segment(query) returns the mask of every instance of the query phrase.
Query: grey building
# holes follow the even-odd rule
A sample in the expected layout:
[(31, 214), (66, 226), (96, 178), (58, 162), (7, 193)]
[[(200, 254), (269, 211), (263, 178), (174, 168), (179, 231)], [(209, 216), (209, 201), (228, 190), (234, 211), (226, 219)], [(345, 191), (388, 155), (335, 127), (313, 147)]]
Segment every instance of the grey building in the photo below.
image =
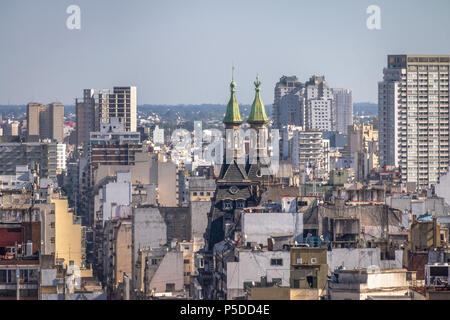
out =
[(210, 212), (212, 204), (211, 200), (214, 197), (216, 186), (214, 179), (207, 179), (204, 177), (191, 177), (189, 187), (190, 199), (191, 235), (194, 241), (203, 242), (204, 236), (208, 223), (208, 213)]
[(305, 105), (304, 94), (304, 85), (300, 82), (296, 76), (282, 76), (275, 87), (275, 97), (273, 107), (273, 126), (276, 128), (280, 128), (287, 125), (303, 126), (304, 118), (304, 109)]
[(334, 104), (333, 108), (335, 123), (335, 131), (337, 131), (346, 134), (347, 132), (347, 127), (353, 123), (353, 108), (352, 91), (348, 89), (336, 88), (332, 88), (333, 96), (333, 104)]
[(0, 143), (0, 175), (14, 175), (16, 170), (16, 165), (27, 165), (31, 168), (38, 168), (39, 176), (42, 178), (49, 178), (56, 181), (57, 161), (57, 143), (47, 142), (36, 142), (14, 143)]

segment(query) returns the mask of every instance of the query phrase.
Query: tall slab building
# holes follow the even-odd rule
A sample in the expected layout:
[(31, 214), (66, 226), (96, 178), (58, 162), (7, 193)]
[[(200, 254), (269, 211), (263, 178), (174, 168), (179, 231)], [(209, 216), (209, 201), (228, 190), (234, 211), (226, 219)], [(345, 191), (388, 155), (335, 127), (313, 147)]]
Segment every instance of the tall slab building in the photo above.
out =
[(55, 140), (60, 143), (62, 143), (64, 138), (64, 107), (60, 102), (55, 102), (48, 105), (44, 105), (32, 102), (27, 104), (27, 112), (28, 138), (33, 137), (37, 137), (42, 140), (47, 139)]
[(449, 100), (448, 82), (450, 59), (450, 55), (388, 55), (387, 66), (383, 71), (383, 80), (378, 85), (379, 113), (379, 150), (380, 166), (391, 165), (401, 168), (402, 182), (415, 183), (418, 189), (424, 189), (438, 183), (440, 177), (448, 171), (449, 161)]
[(342, 133), (347, 134), (347, 130), (348, 126), (353, 124), (353, 108), (352, 91), (348, 89), (338, 88), (332, 88), (333, 96), (333, 109), (335, 124), (334, 130)]

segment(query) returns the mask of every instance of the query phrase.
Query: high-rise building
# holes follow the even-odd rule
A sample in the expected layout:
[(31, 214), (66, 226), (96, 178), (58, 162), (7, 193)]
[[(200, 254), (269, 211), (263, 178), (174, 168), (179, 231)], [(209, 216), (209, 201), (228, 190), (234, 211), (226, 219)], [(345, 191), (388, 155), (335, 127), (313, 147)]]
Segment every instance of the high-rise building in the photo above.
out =
[(84, 89), (83, 101), (76, 100), (77, 130), (77, 143), (80, 145), (89, 145), (90, 133), (100, 131), (101, 125), (109, 123), (111, 118), (121, 118), (126, 132), (137, 132), (137, 92), (136, 87), (130, 86), (128, 87), (114, 87), (113, 90), (100, 90), (96, 92), (94, 89)]
[(83, 92), (83, 98), (82, 102), (76, 99), (76, 128), (77, 144), (88, 146), (90, 137), (90, 132), (95, 132), (100, 131), (100, 120), (99, 118), (100, 114), (98, 111), (98, 105), (95, 99), (95, 89), (85, 89)]
[(388, 55), (387, 66), (383, 71), (384, 77), (378, 86), (379, 112), (379, 133), (380, 165), (393, 165), (401, 168), (402, 182), (415, 183), (418, 189), (423, 189), (437, 183), (440, 176), (448, 172), (449, 160), (449, 100), (448, 82), (450, 59), (450, 55)]
[(59, 102), (52, 103), (46, 106), (35, 102), (32, 102), (27, 105), (27, 113), (28, 137), (37, 137), (42, 140), (47, 139), (55, 140), (60, 143), (62, 143), (64, 138), (64, 106)]
[(303, 126), (304, 118), (304, 104), (303, 85), (296, 76), (282, 76), (275, 87), (275, 95), (273, 107), (273, 126), (276, 128), (281, 128), (286, 125)]
[(347, 135), (347, 127), (353, 123), (353, 110), (352, 91), (348, 89), (336, 88), (332, 88), (333, 96), (333, 113), (334, 113), (333, 117), (335, 121), (335, 131), (341, 132)]
[(137, 92), (136, 87), (132, 86), (126, 87), (114, 87), (112, 92), (105, 93), (101, 92), (99, 94), (99, 110), (101, 113), (101, 119), (102, 123), (108, 123), (110, 118), (122, 118), (124, 125), (126, 131), (133, 132), (137, 132)]
[(335, 131), (333, 115), (334, 115), (333, 106), (333, 92), (328, 86), (323, 76), (312, 76), (309, 81), (305, 85), (306, 109), (305, 110), (305, 128), (308, 130)]

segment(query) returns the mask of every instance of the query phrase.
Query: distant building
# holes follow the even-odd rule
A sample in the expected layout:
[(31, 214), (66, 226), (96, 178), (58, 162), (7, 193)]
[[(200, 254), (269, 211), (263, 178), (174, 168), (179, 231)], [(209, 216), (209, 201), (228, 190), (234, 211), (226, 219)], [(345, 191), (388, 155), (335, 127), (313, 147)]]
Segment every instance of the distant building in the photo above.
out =
[(282, 76), (275, 87), (275, 98), (273, 106), (273, 126), (276, 128), (280, 128), (287, 125), (303, 126), (304, 124), (305, 98), (304, 100), (304, 87), (303, 83), (299, 82), (297, 76)]
[(76, 100), (77, 128), (77, 143), (80, 145), (89, 143), (90, 132), (94, 132), (99, 131), (102, 124), (109, 123), (112, 118), (120, 118), (124, 126), (124, 131), (133, 132), (137, 132), (137, 91), (136, 87), (131, 86), (127, 87), (114, 87), (113, 90), (100, 90), (96, 93), (94, 89), (85, 89), (84, 94), (83, 101)]
[(328, 86), (323, 76), (312, 76), (309, 81), (305, 83), (305, 96), (306, 100), (305, 113), (305, 128), (309, 130), (334, 131), (335, 129), (335, 123), (333, 105), (333, 92)]
[(164, 144), (164, 129), (158, 127), (160, 126), (156, 125), (153, 132), (153, 143), (156, 144)]
[(20, 133), (19, 128), (20, 130), (20, 123), (17, 121), (8, 121), (5, 125), (4, 135), (7, 136), (18, 136)]
[[(273, 114), (274, 126), (278, 128), (282, 127), (283, 125), (294, 124), (296, 121), (303, 124), (303, 119), (301, 115), (304, 107), (303, 100), (303, 90), (304, 85), (300, 82), (296, 76), (282, 76), (275, 87), (275, 98), (273, 106)], [(284, 100), (284, 96), (296, 96)]]
[(46, 106), (32, 102), (27, 105), (27, 112), (28, 138), (33, 137), (37, 137), (42, 140), (47, 139), (55, 140), (60, 143), (62, 143), (64, 138), (64, 107), (61, 103), (55, 102)]
[(332, 88), (333, 96), (333, 104), (334, 104), (333, 108), (335, 123), (335, 130), (342, 133), (347, 134), (347, 127), (353, 124), (353, 108), (352, 91), (348, 89), (336, 88)]
[(96, 103), (94, 89), (84, 89), (83, 101), (76, 100), (76, 121), (77, 143), (79, 145), (88, 145), (90, 137), (90, 132), (95, 132), (100, 131), (100, 115), (98, 103)]

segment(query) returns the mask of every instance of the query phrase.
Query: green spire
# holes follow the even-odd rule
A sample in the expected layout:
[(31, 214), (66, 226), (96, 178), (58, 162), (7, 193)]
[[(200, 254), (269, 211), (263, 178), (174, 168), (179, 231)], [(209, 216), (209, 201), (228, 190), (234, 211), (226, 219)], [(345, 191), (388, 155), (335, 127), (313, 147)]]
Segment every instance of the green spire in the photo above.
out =
[(227, 108), (225, 116), (223, 123), (228, 124), (235, 124), (237, 125), (243, 123), (240, 113), (239, 107), (236, 99), (235, 92), (236, 83), (235, 82), (233, 78), (231, 84), (230, 82), (230, 87), (231, 95)]
[(258, 76), (257, 75), (255, 83), (254, 81), (255, 89), (255, 98), (252, 105), (250, 114), (248, 119), (247, 122), (251, 124), (264, 124), (268, 123), (268, 118), (265, 111), (265, 108), (260, 96), (260, 88), (261, 83), (258, 78)]

